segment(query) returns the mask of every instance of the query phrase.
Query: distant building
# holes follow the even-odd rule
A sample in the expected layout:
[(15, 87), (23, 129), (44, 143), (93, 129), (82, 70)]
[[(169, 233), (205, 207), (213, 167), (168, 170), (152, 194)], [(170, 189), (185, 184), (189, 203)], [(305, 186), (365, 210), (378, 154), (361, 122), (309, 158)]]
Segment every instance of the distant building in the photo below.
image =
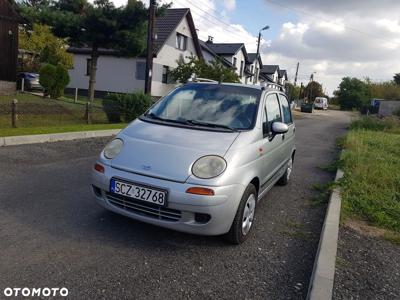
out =
[(249, 62), (247, 52), (244, 43), (214, 43), (212, 38), (210, 36), (206, 43), (207, 47), (210, 49), (220, 57), (226, 60), (231, 63), (233, 68), (235, 68), (236, 72), (240, 79), (241, 83), (248, 83), (248, 78), (252, 76), (250, 72), (249, 68), (247, 68)]
[[(163, 96), (169, 92), (176, 84), (169, 79), (169, 71), (178, 65), (177, 61), (182, 60), (187, 61), (188, 56), (202, 57), (202, 52), (197, 35), (190, 10), (186, 7), (181, 9), (167, 9), (164, 15), (156, 19), (155, 30), (157, 37), (155, 44), (153, 64), (152, 89), (152, 95), (158, 97)], [(141, 56), (133, 58), (120, 56), (118, 52), (112, 49), (99, 49), (99, 55), (96, 77), (95, 93), (98, 97), (108, 92), (116, 92), (127, 93), (144, 89), (145, 69), (145, 57)], [(77, 48), (71, 47), (67, 50), (73, 54), (73, 69), (69, 70), (71, 80), (67, 88), (79, 88), (83, 94), (87, 93), (89, 77), (90, 61), (90, 48)]]
[(21, 20), (21, 18), (17, 12), (15, 7), (15, 3), (11, 0), (1, 0), (0, 3), (0, 94), (6, 94), (15, 92), (16, 88), (17, 63), (18, 57), (18, 25)]
[(262, 66), (262, 62), (261, 57), (259, 54), (257, 60), (257, 53), (248, 53), (248, 65), (250, 72), (251, 75), (249, 79), (249, 83), (258, 84), (259, 84), (259, 78), (260, 70), (260, 66)]

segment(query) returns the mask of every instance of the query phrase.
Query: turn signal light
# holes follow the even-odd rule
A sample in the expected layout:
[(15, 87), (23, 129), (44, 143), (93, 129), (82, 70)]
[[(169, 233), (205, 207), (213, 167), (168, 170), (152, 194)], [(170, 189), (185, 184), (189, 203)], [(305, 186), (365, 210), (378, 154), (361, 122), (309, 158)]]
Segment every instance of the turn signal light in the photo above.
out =
[(208, 188), (200, 187), (191, 187), (186, 190), (186, 193), (200, 195), (213, 196), (215, 194), (213, 190)]
[(94, 167), (95, 170), (101, 173), (104, 173), (105, 171), (104, 167), (100, 164), (96, 163)]

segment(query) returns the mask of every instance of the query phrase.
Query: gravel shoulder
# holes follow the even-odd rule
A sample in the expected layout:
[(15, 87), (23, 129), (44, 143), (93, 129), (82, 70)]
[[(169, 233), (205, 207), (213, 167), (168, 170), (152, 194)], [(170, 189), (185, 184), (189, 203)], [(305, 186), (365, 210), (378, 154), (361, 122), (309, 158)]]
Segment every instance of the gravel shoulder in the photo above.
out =
[(342, 225), (340, 228), (339, 236), (338, 253), (337, 257), (333, 299), (400, 299), (400, 245), (396, 245), (379, 237), (364, 234), (348, 226)]
[(297, 150), (292, 181), (285, 187), (275, 186), (257, 207), (255, 226), (247, 242), (239, 246), (229, 245), (220, 238), (189, 235), (141, 223), (107, 211), (96, 205), (90, 190), (90, 172), (99, 152), (108, 140), (103, 138), (86, 140), (4, 147), (0, 151), (0, 271), (0, 293), (6, 287), (68, 287), (71, 299), (130, 299), (134, 298), (155, 299), (159, 298), (234, 299), (305, 299), (327, 205), (313, 206), (311, 199), (319, 194), (312, 187), (316, 184), (323, 184), (333, 180), (334, 174), (323, 171), (318, 167), (329, 165), (337, 154), (335, 139), (344, 134), (350, 117), (343, 112), (329, 111), (305, 117), (296, 121)]

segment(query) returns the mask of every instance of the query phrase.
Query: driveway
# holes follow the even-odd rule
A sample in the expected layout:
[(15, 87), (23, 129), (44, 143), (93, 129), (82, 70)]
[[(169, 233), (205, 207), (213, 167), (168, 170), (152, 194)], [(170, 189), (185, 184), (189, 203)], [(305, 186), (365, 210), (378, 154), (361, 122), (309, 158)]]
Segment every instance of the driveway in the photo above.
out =
[(312, 115), (305, 115), (297, 120), (297, 150), (292, 180), (288, 186), (282, 187), (276, 186), (265, 197), (258, 207), (255, 226), (250, 237), (242, 246), (231, 246), (218, 237), (206, 237), (184, 234), (141, 223), (106, 211), (95, 205), (89, 186), (91, 169), (98, 153), (106, 143), (107, 139), (96, 139), (6, 147), (0, 148), (0, 299), (5, 287), (67, 287), (71, 299), (97, 298), (101, 299), (152, 298), (193, 298), (197, 299), (228, 298), (242, 299), (246, 298), (305, 299), (326, 208), (325, 204), (316, 205), (312, 200), (318, 193), (311, 187), (315, 184), (321, 184), (332, 181), (334, 174), (325, 172), (319, 167), (328, 165), (336, 156), (335, 139), (344, 134), (350, 116), (340, 111), (328, 111)]

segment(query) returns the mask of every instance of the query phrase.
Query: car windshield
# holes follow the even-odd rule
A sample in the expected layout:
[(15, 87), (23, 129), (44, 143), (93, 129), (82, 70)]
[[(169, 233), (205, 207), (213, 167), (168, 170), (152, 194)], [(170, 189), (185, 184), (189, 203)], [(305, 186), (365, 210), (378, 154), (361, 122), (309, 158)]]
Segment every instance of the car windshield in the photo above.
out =
[(223, 128), (233, 130), (244, 130), (252, 128), (254, 125), (261, 91), (257, 89), (241, 86), (233, 86), (214, 84), (188, 84), (174, 91), (159, 102), (150, 110), (144, 115), (148, 118), (161, 120), (166, 122), (181, 123), (186, 125), (195, 127), (200, 126), (219, 128)]

